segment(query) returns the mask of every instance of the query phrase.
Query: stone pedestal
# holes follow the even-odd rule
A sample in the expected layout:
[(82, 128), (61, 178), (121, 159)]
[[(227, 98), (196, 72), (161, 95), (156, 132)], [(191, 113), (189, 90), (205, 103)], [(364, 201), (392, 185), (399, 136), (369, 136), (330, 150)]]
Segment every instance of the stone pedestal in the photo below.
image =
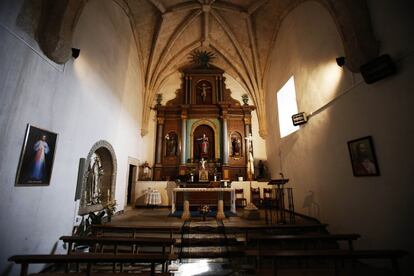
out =
[(223, 200), (219, 200), (218, 202), (217, 211), (216, 219), (218, 220), (222, 220), (225, 219), (224, 207), (224, 203)]
[(181, 217), (182, 220), (186, 220), (190, 219), (191, 215), (190, 214), (190, 205), (188, 200), (185, 200), (183, 204), (183, 213)]

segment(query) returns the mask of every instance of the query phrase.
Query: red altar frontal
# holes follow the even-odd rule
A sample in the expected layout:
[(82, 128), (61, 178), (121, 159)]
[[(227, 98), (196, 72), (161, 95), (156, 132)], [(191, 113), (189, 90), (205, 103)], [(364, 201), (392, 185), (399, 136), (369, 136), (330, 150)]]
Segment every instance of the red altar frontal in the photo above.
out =
[(247, 96), (243, 98), (244, 103), (242, 104), (230, 96), (231, 92), (225, 85), (224, 71), (206, 62), (181, 69), (182, 77), (181, 87), (177, 90), (175, 98), (164, 105), (158, 103), (155, 107), (157, 115), (156, 155), (153, 175), (155, 180), (170, 180), (182, 176), (193, 177), (192, 181), (206, 181), (223, 179), (236, 180), (238, 176), (247, 179), (252, 179), (253, 173), (249, 164), (253, 149), (251, 142), (251, 112), (256, 108), (247, 102)]

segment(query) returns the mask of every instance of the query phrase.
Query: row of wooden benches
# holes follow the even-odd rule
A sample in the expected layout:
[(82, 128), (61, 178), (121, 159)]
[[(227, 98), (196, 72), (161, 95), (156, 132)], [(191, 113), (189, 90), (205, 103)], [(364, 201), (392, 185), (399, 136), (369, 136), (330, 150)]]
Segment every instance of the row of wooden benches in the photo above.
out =
[[(162, 264), (164, 273), (164, 265), (178, 258), (173, 249), (177, 242), (172, 235), (181, 232), (182, 228), (177, 226), (154, 227), (139, 227), (102, 225), (93, 227), (96, 235), (87, 237), (63, 236), (60, 239), (67, 244), (68, 255), (23, 255), (13, 256), (8, 260), (22, 265), (21, 275), (27, 275), (28, 265), (32, 263), (60, 263), (64, 264), (73, 263), (78, 264), (87, 264), (86, 275), (93, 275), (92, 265), (100, 263), (116, 263), (120, 264), (131, 263), (151, 263), (151, 275), (155, 275), (155, 264)], [(350, 259), (354, 260), (363, 259), (390, 259), (395, 275), (399, 275), (397, 259), (405, 256), (408, 252), (397, 250), (372, 250), (366, 251), (354, 250), (353, 242), (359, 238), (359, 234), (328, 234), (321, 231), (308, 234), (287, 235), (263, 233), (272, 230), (278, 231), (285, 230), (323, 230), (327, 225), (283, 225), (276, 227), (266, 226), (226, 227), (226, 233), (234, 232), (245, 233), (245, 255), (254, 258), (260, 262), (261, 258), (269, 258), (273, 260), (290, 259), (326, 259), (339, 260)], [(348, 241), (348, 250), (330, 249), (313, 249), (306, 245), (318, 242), (337, 242), (340, 241)], [(262, 245), (268, 245), (277, 242), (282, 242), (297, 241), (302, 242), (305, 246), (302, 250), (274, 249)], [(75, 253), (74, 244), (88, 246), (93, 253), (83, 254)], [(138, 233), (166, 233), (170, 236), (163, 238), (138, 236)], [(119, 249), (122, 245), (131, 247), (128, 253), (119, 254)], [(112, 245), (112, 250), (110, 254), (103, 247)], [(152, 252), (142, 251), (143, 247), (152, 247)], [(117, 236), (111, 236), (111, 234), (128, 233), (131, 235)], [(273, 273), (277, 273), (276, 265)]]

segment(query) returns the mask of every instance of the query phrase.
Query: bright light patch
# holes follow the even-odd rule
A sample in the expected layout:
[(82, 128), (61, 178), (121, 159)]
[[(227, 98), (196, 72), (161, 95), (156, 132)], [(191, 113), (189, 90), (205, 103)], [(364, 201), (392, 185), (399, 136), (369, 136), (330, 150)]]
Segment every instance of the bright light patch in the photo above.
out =
[(298, 113), (294, 80), (293, 75), (286, 83), (277, 93), (277, 97), (279, 120), (279, 125), (281, 138), (282, 138), (294, 132), (300, 128), (297, 126), (293, 126), (292, 119), (292, 115)]
[(186, 276), (199, 275), (209, 271), (210, 270), (208, 260), (206, 259), (201, 259), (197, 261), (198, 262), (181, 264), (178, 271), (175, 275), (184, 276)]

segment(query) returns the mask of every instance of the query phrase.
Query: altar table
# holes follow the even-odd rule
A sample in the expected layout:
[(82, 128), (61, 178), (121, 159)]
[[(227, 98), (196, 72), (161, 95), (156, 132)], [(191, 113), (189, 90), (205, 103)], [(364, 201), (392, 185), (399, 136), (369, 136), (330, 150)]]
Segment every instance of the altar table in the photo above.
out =
[[(198, 201), (202, 201), (203, 198), (214, 198), (218, 201), (227, 198), (227, 193), (230, 193), (230, 211), (236, 213), (235, 200), (235, 188), (174, 188), (172, 192), (172, 213), (176, 212), (177, 193), (181, 199), (186, 198), (191, 204), (192, 198)], [(215, 196), (205, 194), (206, 193), (215, 193)], [(202, 197), (204, 193), (206, 197)], [(179, 194), (182, 193), (182, 195)], [(202, 204), (204, 203), (199, 203)]]

